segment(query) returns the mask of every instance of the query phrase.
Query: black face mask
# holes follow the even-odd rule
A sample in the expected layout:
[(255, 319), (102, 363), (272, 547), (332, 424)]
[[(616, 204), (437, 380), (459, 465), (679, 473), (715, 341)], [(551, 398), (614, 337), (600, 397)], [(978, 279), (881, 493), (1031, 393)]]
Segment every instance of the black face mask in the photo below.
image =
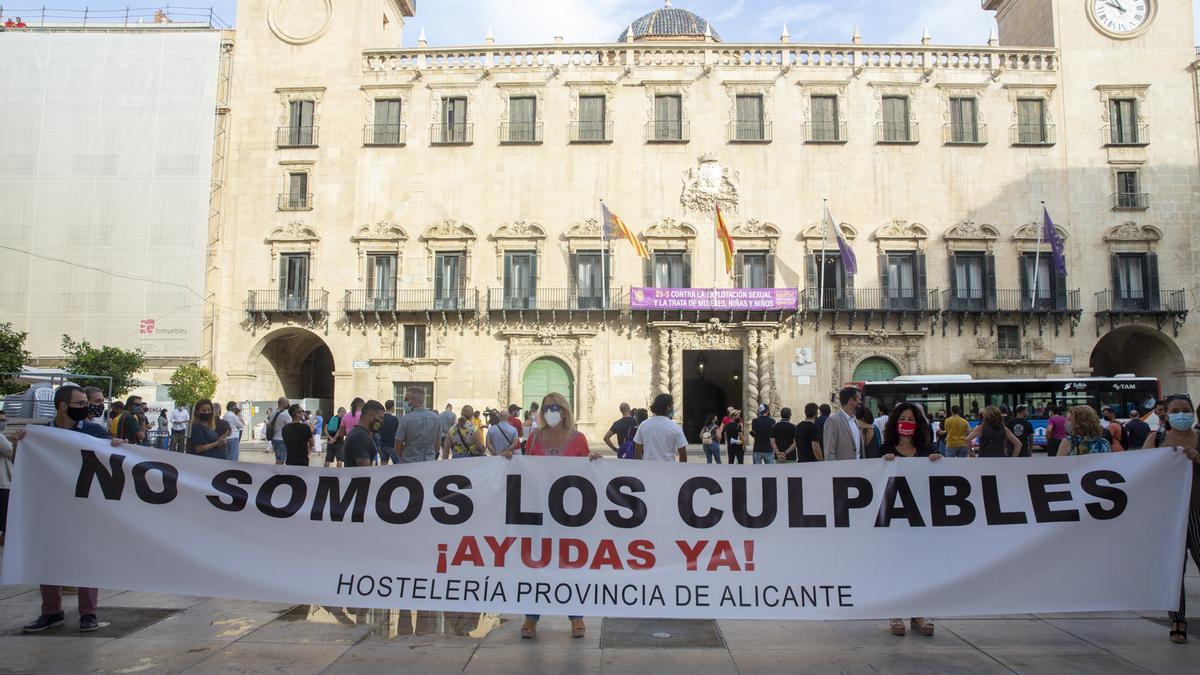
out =
[(104, 404), (90, 404), (87, 409), (89, 413), (92, 417), (99, 418), (103, 416), (105, 409)]
[(371, 426), (372, 431), (379, 432), (382, 428), (382, 421), (375, 421)]
[(88, 407), (79, 408), (71, 407), (67, 407), (67, 414), (70, 419), (75, 422), (82, 422), (88, 417), (89, 411)]
[(196, 418), (201, 421), (207, 421), (212, 418), (213, 414), (211, 413), (197, 413)]

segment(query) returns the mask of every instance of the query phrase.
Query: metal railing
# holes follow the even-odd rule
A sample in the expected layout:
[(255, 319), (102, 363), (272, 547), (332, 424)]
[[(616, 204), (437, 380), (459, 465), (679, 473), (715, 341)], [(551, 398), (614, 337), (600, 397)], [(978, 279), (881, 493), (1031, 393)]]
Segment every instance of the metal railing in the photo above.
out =
[(464, 145), (473, 143), (473, 123), (466, 122), (462, 123), (446, 124), (436, 123), (431, 126), (431, 134), (430, 141), (432, 145)]
[(689, 141), (690, 135), (690, 122), (677, 120), (656, 120), (646, 124), (645, 130), (647, 143), (685, 143)]
[(1149, 208), (1149, 193), (1117, 192), (1111, 194), (1113, 208), (1119, 210), (1145, 210)]
[(1032, 290), (1004, 289), (993, 290), (973, 289), (968, 291), (960, 290), (947, 290), (943, 292), (942, 307), (943, 311), (972, 313), (1075, 312), (1080, 311), (1079, 291), (1060, 291), (1056, 293), (1042, 289), (1037, 292), (1038, 298), (1033, 298)]
[(539, 122), (533, 123), (517, 123), (503, 122), (500, 126), (500, 144), (514, 145), (521, 144), (539, 144), (543, 142), (543, 123)]
[(1127, 292), (1107, 290), (1095, 293), (1097, 313), (1138, 313), (1147, 314), (1162, 313), (1171, 314), (1186, 313), (1188, 309), (1187, 295), (1185, 289), (1161, 291), (1157, 293), (1137, 292)]
[(528, 293), (518, 294), (507, 292), (502, 288), (490, 288), (488, 295), (488, 310), (493, 311), (610, 311), (620, 309), (622, 294), (619, 289), (551, 289), (540, 288)]
[(317, 147), (319, 126), (282, 126), (277, 128), (277, 136), (276, 145), (280, 148), (311, 147)]
[(919, 125), (915, 121), (907, 125), (896, 125), (885, 123), (876, 123), (876, 142), (879, 144), (915, 144), (919, 142)]
[(415, 313), (435, 311), (475, 311), (477, 304), (477, 294), (475, 290), (452, 291), (429, 289), (408, 289), (388, 291), (363, 289), (346, 291), (342, 305), (343, 311), (349, 313), (371, 313), (376, 312)]
[(252, 313), (323, 313), (327, 311), (328, 291), (313, 289), (303, 293), (290, 293), (276, 290), (252, 290), (248, 292), (248, 298), (246, 304), (246, 311)]
[(369, 146), (402, 146), (406, 144), (407, 124), (368, 124), (364, 126), (363, 135), (363, 144)]
[(909, 290), (875, 289), (804, 289), (801, 293), (801, 305), (807, 310), (874, 311), (903, 312), (938, 312), (940, 295), (938, 290), (913, 289)]
[(732, 143), (767, 143), (772, 141), (772, 122), (759, 120), (761, 121), (736, 121), (728, 124), (728, 141)]
[(1149, 144), (1148, 124), (1142, 124), (1123, 126), (1109, 124), (1102, 127), (1102, 140), (1104, 146), (1144, 146)]
[(846, 143), (848, 139), (848, 128), (846, 122), (808, 122), (804, 124), (805, 130), (805, 143), (820, 144), (827, 143), (831, 144)]
[(0, 17), (10, 18), (21, 17), (29, 28), (38, 27), (86, 27), (105, 28), (115, 26), (127, 28), (148, 28), (173, 24), (186, 26), (205, 25), (210, 28), (229, 29), (233, 26), (215, 13), (212, 7), (167, 6), (149, 7), (100, 9), (88, 7), (81, 8), (52, 8), (43, 6), (35, 8), (22, 9), (0, 6)]
[(963, 125), (956, 125), (951, 123), (943, 126), (943, 140), (945, 145), (987, 145), (987, 124)]
[(1012, 146), (1051, 146), (1055, 144), (1055, 124), (1019, 124), (1010, 127), (1011, 141)]
[(608, 143), (614, 140), (614, 121), (578, 121), (570, 123), (569, 134), (569, 143)]
[(278, 209), (282, 211), (311, 210), (313, 207), (313, 193), (280, 193), (278, 196)]

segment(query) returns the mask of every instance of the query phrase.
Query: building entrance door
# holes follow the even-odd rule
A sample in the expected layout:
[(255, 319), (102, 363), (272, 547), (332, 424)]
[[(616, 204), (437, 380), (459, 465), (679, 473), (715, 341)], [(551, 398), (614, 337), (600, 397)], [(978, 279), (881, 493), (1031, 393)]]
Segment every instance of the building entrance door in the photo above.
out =
[(743, 403), (744, 352), (740, 350), (690, 350), (683, 353), (683, 429), (690, 443), (698, 443), (701, 429), (708, 415), (717, 415), (718, 420), (723, 418), (729, 405), (741, 411)]
[(523, 410), (528, 410), (531, 403), (537, 403), (540, 407), (544, 398), (548, 393), (556, 392), (565, 396), (573, 412), (575, 409), (573, 395), (573, 378), (570, 371), (565, 364), (555, 359), (544, 357), (535, 360), (528, 366), (523, 376), (521, 405)]

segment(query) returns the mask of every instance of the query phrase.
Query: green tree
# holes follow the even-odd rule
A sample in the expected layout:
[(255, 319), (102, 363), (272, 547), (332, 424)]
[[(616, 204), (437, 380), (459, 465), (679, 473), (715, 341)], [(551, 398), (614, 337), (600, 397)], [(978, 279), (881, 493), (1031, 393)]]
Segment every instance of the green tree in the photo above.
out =
[[(16, 330), (11, 323), (2, 323), (0, 327), (0, 373), (19, 372), (29, 359), (31, 354), (24, 349), (27, 332)], [(16, 382), (8, 376), (0, 374), (0, 395), (15, 393), (22, 391), (27, 387)]]
[(213, 398), (218, 382), (217, 376), (210, 370), (202, 366), (191, 364), (187, 364), (177, 368), (171, 377), (168, 392), (174, 402), (183, 404), (190, 409), (200, 400)]
[[(61, 344), (66, 357), (65, 367), (68, 372), (84, 375), (107, 376), (112, 378), (112, 397), (122, 398), (138, 384), (133, 375), (144, 368), (145, 356), (141, 350), (127, 350), (110, 346), (94, 347), (86, 341), (77, 342), (68, 336), (63, 334)], [(108, 381), (103, 379), (73, 378), (71, 379), (82, 386), (95, 386), (107, 392)]]

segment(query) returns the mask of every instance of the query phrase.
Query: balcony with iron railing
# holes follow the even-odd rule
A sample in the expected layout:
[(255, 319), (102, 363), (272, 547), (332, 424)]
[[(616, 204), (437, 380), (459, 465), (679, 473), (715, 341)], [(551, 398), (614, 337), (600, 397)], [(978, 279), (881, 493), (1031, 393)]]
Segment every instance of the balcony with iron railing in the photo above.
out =
[(1107, 319), (1110, 330), (1115, 328), (1122, 319), (1128, 317), (1136, 320), (1141, 317), (1152, 318), (1160, 332), (1168, 323), (1172, 325), (1175, 336), (1186, 321), (1189, 310), (1187, 291), (1183, 289), (1154, 292), (1140, 291), (1100, 291), (1095, 294), (1097, 318), (1097, 337), (1100, 333), (1102, 323)]
[(451, 124), (439, 123), (431, 124), (430, 145), (468, 145), (473, 143), (473, 123), (466, 122)]
[(274, 289), (270, 290), (249, 290), (245, 307), (248, 314), (323, 314), (327, 312), (328, 291), (323, 290), (311, 289), (306, 292), (290, 292)]
[(846, 122), (824, 122), (820, 121), (814, 122), (809, 121), (804, 124), (805, 134), (805, 142), (809, 144), (845, 144), (848, 140), (848, 127)]
[(569, 132), (569, 142), (578, 144), (599, 143), (611, 143), (614, 139), (614, 121), (578, 121), (570, 123)]
[(690, 122), (677, 120), (656, 120), (646, 124), (645, 130), (647, 143), (689, 143), (690, 131)]
[(828, 288), (820, 291), (816, 289), (804, 289), (801, 293), (801, 305), (807, 311), (831, 311), (907, 313), (938, 313), (940, 295), (938, 290), (911, 289), (907, 290), (885, 289), (836, 289)]
[(542, 122), (519, 123), (503, 122), (500, 126), (500, 144), (505, 145), (534, 145), (543, 143), (543, 126)]
[(1076, 313), (1081, 311), (1078, 290), (1061, 292), (1038, 291), (1035, 299), (1032, 290), (1000, 289), (991, 291), (954, 289), (944, 291), (941, 306), (943, 312), (954, 313)]
[(294, 148), (317, 147), (319, 126), (292, 126), (278, 126), (276, 144), (278, 148)]
[(488, 294), (488, 311), (586, 312), (616, 311), (624, 307), (624, 292), (620, 289), (612, 288), (607, 290), (595, 289), (551, 289), (541, 288), (527, 292), (515, 292), (501, 288), (490, 288)]
[(768, 121), (736, 121), (728, 124), (728, 143), (770, 143), (772, 139), (772, 123)]
[(943, 128), (943, 144), (950, 146), (982, 146), (987, 144), (987, 124), (964, 125), (946, 124)]
[(1031, 124), (1025, 125), (1019, 124), (1010, 127), (1011, 145), (1022, 147), (1038, 147), (1051, 146), (1055, 144), (1055, 124)]
[(897, 125), (886, 123), (876, 123), (876, 143), (884, 145), (910, 145), (919, 143), (919, 125), (915, 121), (907, 125)]
[(407, 124), (369, 124), (364, 126), (363, 135), (363, 144), (367, 146), (402, 146), (406, 145)]
[(281, 211), (296, 211), (311, 210), (313, 207), (313, 193), (280, 193), (278, 196), (278, 209)]
[(1149, 145), (1148, 124), (1124, 125), (1110, 125), (1102, 126), (1102, 137), (1103, 145), (1115, 147), (1140, 147)]
[(1147, 210), (1149, 207), (1149, 193), (1125, 192), (1117, 192), (1111, 194), (1112, 201), (1114, 210)]
[(474, 312), (477, 307), (477, 293), (474, 289), (457, 291), (451, 290), (418, 289), (388, 290), (357, 289), (346, 291), (342, 304), (342, 311), (348, 315), (361, 314), (391, 314), (445, 312)]

